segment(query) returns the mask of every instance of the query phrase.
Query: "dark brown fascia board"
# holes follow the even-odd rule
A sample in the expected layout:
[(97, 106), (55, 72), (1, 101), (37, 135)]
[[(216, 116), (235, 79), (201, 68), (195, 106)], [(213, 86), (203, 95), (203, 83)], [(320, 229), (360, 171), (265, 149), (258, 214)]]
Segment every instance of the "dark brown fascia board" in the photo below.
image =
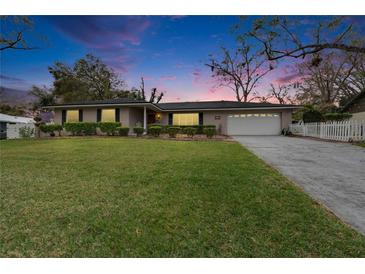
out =
[(163, 110), (154, 104), (150, 103), (114, 103), (116, 104), (110, 103), (105, 103), (103, 104), (70, 104), (56, 105), (52, 105), (44, 107), (42, 108), (47, 109), (54, 109), (77, 108), (97, 107), (102, 107), (121, 106), (143, 106), (152, 107), (157, 109), (160, 111), (162, 111)]
[(155, 104), (149, 103), (120, 103), (116, 104), (90, 104), (86, 105), (82, 104), (77, 105), (69, 104), (71, 105), (64, 104), (66, 105), (56, 105), (44, 107), (44, 109), (65, 108), (91, 107), (99, 107), (122, 106), (146, 106), (154, 108), (162, 112), (176, 112), (197, 111), (223, 111), (246, 110), (267, 110), (298, 109), (302, 107), (303, 106), (291, 106), (279, 107), (281, 106), (273, 107), (254, 107), (244, 108), (240, 107), (234, 108), (196, 108), (174, 109), (162, 109)]
[(288, 106), (284, 107), (257, 107), (243, 108), (239, 107), (235, 108), (195, 108), (175, 109), (162, 109), (163, 112), (173, 112), (200, 111), (222, 111), (245, 110), (266, 110), (285, 109), (298, 109), (303, 107), (301, 106)]

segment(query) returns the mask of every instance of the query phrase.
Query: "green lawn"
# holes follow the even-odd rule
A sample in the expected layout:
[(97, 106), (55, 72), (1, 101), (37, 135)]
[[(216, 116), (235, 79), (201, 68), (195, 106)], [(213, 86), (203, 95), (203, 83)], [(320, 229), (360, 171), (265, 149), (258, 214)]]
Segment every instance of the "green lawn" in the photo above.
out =
[(365, 238), (347, 226), (320, 206), (290, 182), (237, 143), (212, 141), (191, 142), (127, 138), (77, 138), (71, 139), (1, 141), (0, 257), (322, 257), (365, 256)]

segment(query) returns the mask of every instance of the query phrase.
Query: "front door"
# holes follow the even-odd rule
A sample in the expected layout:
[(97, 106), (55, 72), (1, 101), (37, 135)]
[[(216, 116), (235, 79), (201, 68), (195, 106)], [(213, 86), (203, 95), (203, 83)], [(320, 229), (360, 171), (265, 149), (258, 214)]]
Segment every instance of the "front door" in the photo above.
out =
[(147, 116), (147, 124), (151, 124), (156, 123), (155, 113), (149, 113)]

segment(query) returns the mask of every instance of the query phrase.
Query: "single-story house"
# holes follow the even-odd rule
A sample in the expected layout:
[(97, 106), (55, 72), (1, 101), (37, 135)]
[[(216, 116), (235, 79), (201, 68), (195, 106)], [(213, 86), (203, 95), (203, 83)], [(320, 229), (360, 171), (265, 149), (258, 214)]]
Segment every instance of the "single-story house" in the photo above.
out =
[(348, 112), (352, 114), (352, 119), (354, 120), (365, 121), (365, 90), (364, 90), (352, 99), (343, 107), (342, 111), (344, 112)]
[(31, 128), (34, 129), (34, 124), (35, 122), (33, 118), (17, 116), (8, 115), (6, 114), (0, 113), (0, 139), (12, 139), (21, 138), (20, 134), (19, 133), (19, 129), (26, 126)]
[(279, 135), (282, 129), (288, 127), (292, 120), (292, 112), (301, 106), (264, 103), (258, 103), (230, 101), (213, 101), (158, 103), (152, 103), (141, 100), (137, 100), (126, 98), (62, 104), (48, 106), (47, 108), (54, 111), (54, 122), (61, 124), (68, 122), (108, 122), (112, 121), (121, 122), (123, 126), (133, 128), (138, 124), (146, 129), (148, 124), (157, 123), (165, 125), (183, 126), (190, 125), (215, 125), (219, 133), (225, 135)]

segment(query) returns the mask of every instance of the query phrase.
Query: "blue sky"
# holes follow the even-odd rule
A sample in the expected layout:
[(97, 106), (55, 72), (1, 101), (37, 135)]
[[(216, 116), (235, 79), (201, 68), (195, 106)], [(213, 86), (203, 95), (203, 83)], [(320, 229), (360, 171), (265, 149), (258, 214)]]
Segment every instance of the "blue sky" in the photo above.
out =
[[(241, 20), (235, 16), (33, 16), (34, 24), (34, 30), (27, 36), (31, 44), (40, 45), (40, 49), (28, 51), (8, 50), (1, 52), (1, 85), (10, 88), (25, 90), (29, 89), (31, 85), (43, 85), (52, 86), (52, 77), (48, 72), (47, 67), (58, 61), (71, 65), (78, 59), (89, 53), (99, 57), (110, 66), (125, 80), (128, 87), (139, 86), (140, 76), (144, 76), (147, 90), (154, 87), (166, 92), (165, 101), (182, 101), (235, 99), (233, 92), (224, 88), (217, 88), (216, 84), (210, 76), (210, 71), (204, 64), (208, 62), (210, 54), (219, 54), (221, 46), (233, 48), (235, 44), (235, 37), (230, 33), (230, 28)], [(260, 86), (258, 92), (265, 94), (269, 83), (279, 79), (292, 78), (294, 72), (284, 63), (281, 69), (270, 74)], [(44, 42), (39, 39), (44, 36), (48, 39)], [(248, 22), (255, 18), (250, 16)]]

